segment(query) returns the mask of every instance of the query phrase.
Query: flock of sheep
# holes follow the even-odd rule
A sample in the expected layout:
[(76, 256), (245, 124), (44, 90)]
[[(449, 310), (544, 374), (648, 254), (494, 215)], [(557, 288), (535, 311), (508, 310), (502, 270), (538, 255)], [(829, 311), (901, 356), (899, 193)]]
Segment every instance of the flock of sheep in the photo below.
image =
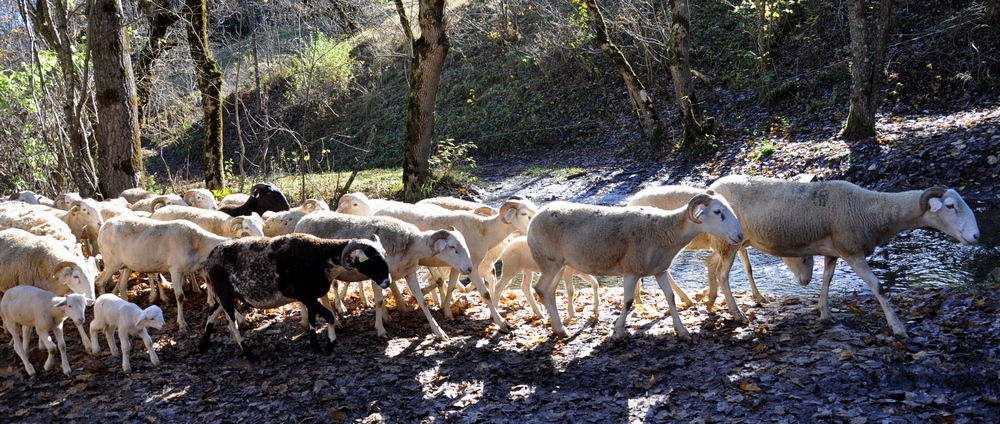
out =
[[(827, 298), (837, 259), (844, 259), (867, 284), (879, 302), (896, 338), (908, 337), (865, 259), (874, 249), (907, 229), (931, 226), (966, 244), (976, 244), (980, 234), (972, 211), (956, 191), (939, 187), (899, 193), (878, 193), (842, 181), (800, 182), (735, 175), (720, 179), (707, 188), (664, 186), (641, 190), (623, 207), (554, 202), (539, 208), (527, 198), (511, 197), (498, 208), (452, 198), (432, 198), (413, 204), (367, 198), (362, 192), (344, 195), (333, 210), (324, 202), (310, 199), (294, 209), (274, 184), (259, 183), (245, 196), (217, 201), (210, 191), (199, 188), (180, 195), (158, 196), (140, 189), (126, 190), (119, 199), (99, 202), (68, 193), (50, 201), (25, 191), (0, 204), (0, 317), (29, 376), (36, 373), (27, 356), (32, 328), (49, 355), (43, 369), (51, 370), (58, 349), (63, 373), (70, 374), (62, 328), (67, 317), (75, 324), (88, 354), (99, 355), (98, 332), (104, 331), (112, 355), (120, 355), (112, 334), (118, 334), (124, 372), (130, 372), (130, 337), (141, 337), (155, 366), (159, 361), (147, 329), (164, 327), (163, 311), (155, 304), (143, 310), (127, 299), (131, 272), (147, 273), (150, 281), (150, 304), (165, 298), (161, 275), (168, 274), (175, 295), (178, 330), (188, 330), (183, 314), (185, 281), (200, 294), (199, 276), (207, 282), (206, 299), (211, 309), (199, 347), (203, 352), (211, 348), (211, 334), (219, 313), (225, 313), (231, 335), (249, 361), (259, 360), (240, 336), (238, 303), (255, 308), (272, 308), (295, 302), (303, 304), (302, 325), (310, 327), (310, 346), (318, 352), (317, 315), (327, 320), (327, 353), (332, 352), (338, 313), (346, 311), (343, 302), (351, 282), (373, 281), (375, 328), (379, 337), (386, 337), (384, 289), (389, 289), (400, 311), (408, 307), (395, 281), (403, 278), (438, 340), (447, 338), (424, 299), (434, 291), (444, 317), (451, 320), (450, 300), (461, 275), (466, 275), (487, 305), (493, 322), (502, 331), (510, 327), (497, 310), (497, 298), (515, 276), (523, 272), (522, 291), (535, 316), (543, 317), (533, 295), (537, 294), (550, 317), (553, 335), (567, 338), (555, 297), (558, 281), (566, 280), (568, 318), (574, 318), (572, 278), (577, 274), (594, 288), (594, 318), (599, 312), (597, 276), (624, 276), (624, 307), (614, 326), (617, 339), (626, 336), (626, 319), (637, 298), (640, 278), (653, 275), (666, 296), (675, 331), (680, 339), (691, 338), (677, 314), (675, 295), (685, 307), (694, 303), (674, 282), (667, 268), (680, 250), (711, 250), (706, 262), (709, 292), (707, 307), (711, 309), (720, 287), (733, 318), (747, 322), (730, 290), (729, 272), (738, 253), (743, 260), (755, 299), (763, 301), (754, 283), (746, 250), (749, 246), (782, 258), (801, 285), (811, 282), (814, 254), (826, 257), (819, 306), (821, 320), (831, 319)], [(89, 333), (84, 330), (86, 307), (94, 308)], [(420, 267), (427, 267), (425, 284), (417, 278)], [(503, 261), (502, 275), (495, 276), (494, 263)], [(533, 273), (541, 274), (532, 294)]]

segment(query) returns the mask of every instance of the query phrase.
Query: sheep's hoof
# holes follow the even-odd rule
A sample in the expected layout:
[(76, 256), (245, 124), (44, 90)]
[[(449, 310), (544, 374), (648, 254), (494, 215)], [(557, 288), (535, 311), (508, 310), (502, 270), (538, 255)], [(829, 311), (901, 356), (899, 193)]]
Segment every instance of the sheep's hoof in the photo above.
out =
[(335, 342), (330, 341), (323, 349), (323, 353), (326, 355), (331, 355), (334, 349), (335, 343)]
[(910, 338), (905, 330), (901, 332), (893, 331), (893, 333), (894, 337), (898, 340), (904, 340)]

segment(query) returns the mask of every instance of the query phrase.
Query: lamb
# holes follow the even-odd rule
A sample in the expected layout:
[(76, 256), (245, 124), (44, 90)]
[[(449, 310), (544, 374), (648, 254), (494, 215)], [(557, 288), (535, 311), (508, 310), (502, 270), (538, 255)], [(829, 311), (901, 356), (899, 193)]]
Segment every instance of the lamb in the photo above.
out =
[(152, 213), (151, 218), (162, 221), (179, 220), (187, 220), (214, 234), (229, 238), (248, 236), (264, 236), (263, 226), (264, 222), (255, 212), (248, 216), (231, 216), (223, 212), (187, 206), (165, 206)]
[[(493, 292), (495, 299), (499, 299), (502, 293), (513, 278), (519, 274), (524, 273), (521, 288), (524, 296), (536, 317), (542, 318), (543, 316), (536, 303), (530, 286), (535, 274), (541, 271), (531, 255), (526, 236), (521, 236), (513, 239), (503, 250), (500, 259), (503, 264), (502, 274)], [(593, 319), (597, 319), (599, 315), (599, 307), (600, 303), (598, 281), (592, 275), (581, 273), (570, 267), (566, 267), (563, 272), (563, 278), (567, 294), (567, 311), (569, 319), (574, 319), (575, 309), (573, 305), (575, 288), (572, 281), (574, 276), (578, 275), (592, 286), (593, 292)]]
[(182, 220), (170, 221), (160, 221), (148, 218), (121, 216), (107, 221), (100, 231), (98, 241), (104, 256), (105, 268), (98, 277), (96, 284), (103, 289), (114, 274), (123, 268), (127, 268), (119, 278), (115, 289), (123, 298), (127, 298), (126, 285), (130, 274), (129, 270), (145, 273), (169, 273), (177, 304), (177, 322), (181, 331), (186, 331), (187, 327), (183, 314), (184, 293), (182, 288), (183, 276), (201, 271), (212, 249), (227, 239), (207, 231), (190, 222)]
[[(879, 302), (894, 335), (900, 339), (908, 337), (905, 328), (895, 314), (884, 294), (880, 283), (867, 264), (866, 257), (874, 252), (875, 247), (886, 243), (901, 232), (914, 228), (931, 227), (950, 235), (966, 246), (977, 243), (980, 235), (974, 214), (956, 191), (939, 187), (895, 193), (882, 193), (865, 189), (844, 181), (811, 182), (807, 183), (740, 175), (725, 176), (709, 187), (731, 200), (737, 216), (745, 224), (746, 243), (766, 253), (778, 256), (822, 255), (826, 257), (819, 306), (821, 322), (832, 319), (828, 304), (828, 294), (837, 259), (842, 258), (864, 280)], [(712, 247), (720, 253), (719, 278), (725, 291), (729, 289), (729, 274), (736, 248), (712, 239)], [(733, 315), (746, 320), (736, 307)], [(714, 301), (715, 293), (710, 290), (708, 302)]]
[[(11, 344), (22, 361), (29, 376), (35, 376), (35, 370), (28, 358), (26, 351), (27, 345), (26, 341), (31, 328), (35, 329), (41, 341), (48, 351), (48, 357), (44, 365), (44, 370), (49, 371), (54, 364), (57, 347), (61, 357), (61, 366), (64, 374), (69, 375), (71, 368), (67, 358), (63, 327), (64, 321), (68, 316), (79, 329), (86, 351), (91, 354), (90, 343), (82, 327), (85, 317), (85, 309), (89, 301), (82, 294), (71, 294), (64, 297), (31, 285), (23, 285), (8, 289), (0, 301), (0, 310), (6, 330), (12, 334)], [(16, 336), (24, 331), (24, 342)], [(55, 344), (50, 336), (50, 332), (55, 334)]]
[[(672, 210), (683, 206), (695, 195), (705, 193), (706, 189), (684, 186), (671, 185), (646, 188), (636, 193), (629, 199), (627, 206), (649, 206), (667, 210)], [(782, 258), (800, 285), (807, 286), (812, 277), (814, 261), (812, 256), (806, 257)], [(740, 260), (743, 265), (755, 301), (762, 303), (767, 300), (758, 292), (746, 246), (738, 251)], [(699, 235), (686, 246), (683, 250), (711, 250), (709, 235), (704, 233)], [(676, 283), (668, 272), (667, 277), (672, 287), (681, 298), (681, 303), (685, 305), (693, 304)], [(716, 266), (708, 265), (709, 285), (718, 287)], [(706, 264), (717, 264), (720, 259), (718, 253), (713, 251), (706, 260)]]
[(258, 183), (253, 186), (249, 197), (245, 203), (236, 207), (224, 205), (218, 209), (232, 216), (249, 215), (254, 212), (260, 215), (267, 211), (272, 211), (277, 212), (289, 210), (290, 208), (287, 200), (283, 194), (275, 185), (268, 183)]
[[(375, 214), (394, 217), (413, 224), (423, 231), (454, 226), (466, 239), (474, 268), (470, 278), (482, 297), (487, 301), (493, 320), (501, 331), (507, 330), (508, 326), (496, 310), (496, 306), (481, 274), (480, 268), (490, 248), (498, 244), (515, 231), (527, 233), (529, 222), (537, 211), (537, 207), (529, 200), (508, 199), (500, 208), (498, 215), (490, 217), (485, 217), (461, 211), (445, 211), (432, 214), (411, 208), (384, 208)], [(450, 278), (448, 287), (443, 297), (444, 301), (442, 309), (450, 310), (450, 296), (457, 283), (458, 275), (454, 273)], [(439, 266), (432, 263), (426, 263), (427, 266)], [(492, 262), (486, 265), (492, 267)]]
[(204, 188), (194, 189), (188, 190), (181, 198), (190, 206), (201, 209), (217, 211), (218, 207), (214, 194), (209, 190)]
[(615, 326), (615, 338), (626, 336), (625, 322), (634, 302), (636, 284), (641, 277), (651, 275), (655, 277), (668, 302), (675, 330), (680, 339), (689, 340), (690, 335), (678, 316), (672, 290), (666, 278), (666, 272), (677, 253), (700, 233), (709, 232), (733, 243), (740, 243), (743, 239), (743, 231), (726, 199), (719, 195), (705, 193), (693, 197), (685, 207), (670, 211), (646, 207), (612, 207), (553, 202), (545, 206), (532, 221), (527, 234), (527, 241), (533, 257), (541, 270), (541, 276), (535, 288), (549, 313), (554, 336), (568, 337), (558, 314), (555, 299), (556, 280), (565, 265), (592, 275), (624, 275), (624, 306)]
[(20, 285), (33, 285), (60, 296), (71, 292), (80, 293), (88, 299), (94, 299), (95, 276), (97, 272), (93, 258), (86, 260), (82, 257), (67, 250), (62, 244), (48, 237), (34, 235), (19, 229), (0, 230), (0, 270), (0, 294)]
[[(377, 234), (386, 250), (386, 257), (393, 279), (405, 278), (408, 288), (415, 298), (436, 337), (441, 340), (447, 339), (429, 310), (422, 295), (416, 272), (421, 259), (433, 257), (463, 273), (472, 273), (473, 267), (466, 240), (459, 231), (441, 230), (422, 231), (412, 225), (396, 219), (385, 217), (362, 217), (333, 212), (321, 211), (306, 215), (300, 220), (294, 232), (313, 234), (320, 237), (338, 239), (363, 237), (367, 234)], [(374, 290), (376, 302), (376, 315), (375, 326), (378, 337), (386, 337), (383, 321), (386, 315), (381, 290)], [(356, 272), (345, 272), (333, 278), (342, 281), (363, 281), (368, 278)]]
[[(323, 239), (307, 234), (290, 234), (271, 238), (253, 237), (231, 240), (221, 244), (213, 250), (205, 264), (210, 288), (219, 301), (212, 308), (199, 348), (204, 353), (208, 348), (212, 329), (220, 309), (225, 311), (233, 337), (249, 361), (257, 362), (258, 358), (243, 342), (236, 325), (234, 305), (236, 299), (255, 308), (274, 308), (296, 301), (305, 304), (310, 326), (316, 328), (316, 315), (321, 315), (327, 321), (329, 341), (325, 353), (331, 353), (335, 337), (333, 313), (319, 303), (318, 298), (327, 296), (331, 284), (329, 276), (355, 270), (385, 288), (392, 283), (385, 251), (376, 235), (372, 239), (340, 240)], [(319, 351), (316, 333), (310, 330), (310, 343), (313, 351)]]
[(112, 335), (117, 330), (121, 346), (122, 365), (124, 373), (131, 373), (130, 354), (131, 347), (130, 336), (137, 336), (142, 339), (149, 354), (152, 364), (158, 367), (160, 362), (151, 338), (148, 332), (148, 328), (163, 329), (165, 322), (161, 309), (157, 305), (152, 305), (144, 309), (130, 302), (119, 298), (113, 294), (104, 294), (97, 299), (94, 305), (94, 318), (90, 326), (90, 340), (92, 344), (91, 350), (93, 355), (99, 355), (100, 349), (97, 332), (104, 331), (112, 356), (119, 356)]

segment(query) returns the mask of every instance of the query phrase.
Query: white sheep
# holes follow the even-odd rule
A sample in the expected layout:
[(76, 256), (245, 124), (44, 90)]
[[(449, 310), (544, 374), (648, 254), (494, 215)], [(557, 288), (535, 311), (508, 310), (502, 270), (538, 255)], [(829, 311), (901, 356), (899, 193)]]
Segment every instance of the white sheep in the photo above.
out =
[(433, 197), (424, 199), (414, 203), (418, 205), (428, 204), (437, 206), (451, 210), (458, 210), (471, 211), (480, 215), (489, 216), (498, 213), (497, 209), (482, 203), (470, 201), (453, 197), (444, 196), (440, 197)]
[[(724, 176), (709, 187), (729, 199), (746, 232), (746, 243), (766, 253), (778, 256), (822, 255), (826, 257), (819, 306), (821, 320), (831, 320), (828, 302), (828, 293), (838, 257), (844, 259), (867, 284), (880, 304), (889, 326), (897, 338), (907, 338), (906, 331), (884, 295), (880, 282), (868, 266), (866, 257), (874, 252), (875, 247), (886, 243), (901, 232), (914, 228), (931, 227), (950, 235), (966, 246), (977, 243), (980, 235), (974, 214), (958, 193), (953, 190), (939, 187), (895, 193), (882, 193), (865, 189), (845, 181), (799, 182), (741, 175)], [(729, 271), (737, 248), (712, 239), (712, 247), (720, 253), (719, 278), (725, 291), (729, 285)], [(742, 313), (731, 304), (733, 315), (744, 320)], [(710, 290), (708, 302), (714, 301), (715, 293)]]
[(71, 292), (83, 294), (87, 299), (95, 299), (95, 276), (97, 272), (93, 258), (88, 260), (66, 249), (63, 245), (48, 237), (34, 235), (19, 229), (7, 229), (0, 232), (0, 293), (20, 285), (33, 285), (61, 296)]
[(55, 214), (39, 210), (40, 206), (26, 204), (22, 202), (8, 202), (0, 205), (0, 230), (4, 229), (13, 228), (24, 230), (36, 235), (48, 237), (55, 240), (69, 250), (76, 248), (76, 239), (71, 228)]
[[(345, 194), (339, 199), (337, 212), (345, 214), (361, 216), (373, 216), (379, 211), (387, 207), (397, 207), (410, 208), (415, 205), (402, 202), (384, 199), (370, 199), (364, 193), (358, 192)], [(433, 210), (446, 209), (440, 206), (431, 204), (424, 204), (420, 206), (430, 208)]]
[(249, 198), (249, 194), (243, 193), (233, 193), (226, 196), (218, 202), (220, 206), (239, 206), (245, 204)]
[(265, 236), (271, 237), (288, 234), (293, 232), (299, 220), (307, 214), (318, 211), (330, 211), (329, 206), (321, 200), (313, 199), (307, 199), (300, 206), (293, 208), (288, 211), (276, 212), (266, 212), (263, 217), (264, 219), (263, 230)]
[[(85, 311), (88, 301), (83, 295), (74, 293), (64, 297), (34, 286), (22, 285), (7, 290), (0, 301), (0, 310), (5, 328), (12, 336), (11, 344), (22, 361), (29, 376), (35, 375), (35, 370), (27, 356), (27, 341), (31, 328), (34, 328), (48, 352), (48, 357), (44, 365), (44, 370), (49, 371), (54, 364), (56, 350), (58, 349), (61, 359), (61, 366), (64, 374), (69, 375), (71, 368), (67, 358), (63, 327), (64, 321), (68, 316), (74, 323), (80, 332), (86, 351), (92, 353), (90, 342), (82, 328), (85, 317)], [(51, 339), (50, 332), (55, 334), (55, 342)], [(17, 337), (23, 332), (24, 340)]]
[(187, 205), (197, 208), (207, 210), (218, 210), (218, 206), (214, 195), (210, 190), (203, 188), (193, 189), (189, 190), (182, 195), (182, 199), (186, 202)]
[(263, 221), (260, 216), (255, 213), (247, 216), (231, 216), (223, 212), (187, 206), (171, 206), (163, 206), (152, 213), (151, 218), (162, 221), (179, 220), (187, 220), (214, 234), (230, 238), (249, 236), (255, 237), (264, 236)]
[[(671, 185), (646, 188), (630, 197), (627, 206), (649, 206), (667, 210), (673, 210), (686, 205), (691, 198), (699, 194), (706, 193), (707, 189), (685, 186)], [(800, 285), (806, 286), (812, 278), (814, 261), (812, 256), (782, 258)], [(767, 300), (758, 292), (746, 246), (738, 251), (739, 256), (747, 277), (755, 301), (762, 303)], [(712, 250), (708, 234), (702, 233), (689, 243), (683, 250)], [(680, 297), (683, 306), (694, 304), (680, 288), (668, 272), (667, 277), (672, 287)], [(709, 286), (718, 287), (716, 266), (708, 266), (708, 274)], [(706, 259), (706, 264), (717, 264), (720, 259), (717, 252), (712, 251)]]
[(132, 203), (131, 209), (132, 211), (153, 212), (160, 207), (169, 205), (184, 206), (188, 205), (181, 196), (174, 194), (168, 194), (142, 199), (136, 202)]
[(19, 201), (30, 204), (41, 204), (40, 200), (38, 195), (32, 191), (23, 191), (15, 193), (10, 196), (9, 200), (15, 201)]
[[(473, 272), (469, 274), (470, 279), (488, 305), (493, 321), (502, 332), (508, 329), (506, 322), (499, 314), (480, 270), (486, 256), (491, 248), (500, 243), (515, 231), (527, 232), (529, 223), (537, 211), (535, 204), (528, 199), (509, 199), (500, 207), (498, 215), (486, 217), (463, 211), (430, 211), (430, 205), (426, 205), (419, 209), (411, 207), (386, 207), (376, 212), (376, 216), (390, 216), (413, 224), (423, 231), (453, 227), (463, 234), (468, 244), (470, 256), (474, 265)], [(443, 297), (444, 301), (442, 306), (446, 311), (450, 309), (450, 297), (457, 284), (458, 275), (453, 273), (450, 277), (448, 287)], [(423, 263), (427, 266), (441, 266), (431, 263)], [(492, 269), (492, 261), (486, 265)]]
[(126, 285), (130, 274), (129, 270), (145, 273), (169, 273), (177, 305), (177, 322), (181, 331), (186, 331), (187, 327), (183, 313), (184, 292), (182, 286), (184, 275), (200, 272), (211, 250), (227, 238), (211, 233), (192, 223), (184, 220), (164, 221), (138, 217), (120, 216), (107, 221), (101, 229), (98, 237), (105, 263), (105, 268), (98, 277), (96, 283), (102, 290), (115, 273), (124, 268), (115, 289), (121, 297), (127, 298)]
[[(362, 217), (327, 211), (320, 211), (306, 215), (300, 220), (295, 231), (333, 239), (351, 239), (367, 237), (373, 234), (377, 235), (386, 251), (386, 258), (393, 280), (405, 278), (408, 288), (415, 298), (436, 337), (443, 340), (447, 338), (430, 312), (421, 293), (421, 289), (416, 273), (421, 259), (436, 257), (449, 266), (454, 267), (465, 273), (472, 272), (473, 268), (466, 240), (460, 232), (448, 230), (422, 231), (412, 225), (393, 218), (381, 217)], [(386, 333), (383, 324), (386, 314), (381, 289), (374, 290), (376, 302), (376, 317), (375, 326), (379, 337), (385, 337)], [(355, 271), (334, 275), (333, 279), (343, 281), (364, 281), (368, 278)], [(397, 296), (398, 307), (404, 307)], [(394, 284), (389, 288), (395, 288)]]
[(156, 194), (141, 188), (132, 188), (123, 191), (119, 194), (122, 198), (126, 199), (129, 204), (133, 204), (139, 201), (139, 200), (156, 197)]
[[(493, 292), (495, 299), (499, 299), (502, 293), (513, 278), (523, 273), (521, 288), (524, 296), (536, 317), (544, 317), (539, 309), (530, 285), (534, 277), (534, 273), (540, 273), (541, 271), (531, 255), (526, 236), (521, 236), (512, 239), (503, 250), (500, 259), (503, 265), (501, 275)], [(577, 275), (586, 282), (590, 284), (593, 290), (593, 319), (598, 319), (600, 303), (598, 282), (594, 276), (577, 271), (568, 265), (563, 272), (562, 279), (565, 283), (567, 299), (567, 309), (568, 317), (571, 321), (575, 317), (573, 277)]]
[(104, 331), (112, 356), (117, 357), (119, 354), (112, 335), (116, 330), (121, 346), (122, 366), (125, 373), (131, 373), (130, 354), (131, 347), (130, 336), (140, 337), (149, 353), (150, 359), (153, 365), (158, 367), (160, 362), (151, 338), (148, 332), (148, 328), (162, 329), (165, 323), (162, 311), (157, 305), (151, 305), (144, 309), (132, 303), (117, 297), (113, 294), (104, 294), (97, 299), (94, 305), (94, 317), (90, 327), (91, 353), (96, 356), (101, 352), (97, 332)]
[(625, 321), (633, 305), (636, 285), (641, 277), (651, 275), (655, 277), (668, 302), (675, 330), (680, 339), (687, 340), (690, 336), (677, 314), (673, 292), (666, 278), (666, 272), (677, 253), (701, 232), (708, 232), (735, 243), (742, 242), (743, 233), (739, 223), (724, 197), (713, 194), (701, 194), (691, 199), (686, 207), (670, 211), (646, 207), (612, 207), (553, 202), (545, 206), (532, 221), (527, 234), (527, 240), (533, 257), (541, 270), (541, 276), (535, 288), (550, 316), (553, 333), (558, 337), (568, 337), (559, 316), (555, 300), (556, 281), (565, 265), (585, 273), (606, 276), (624, 275), (624, 306), (615, 326), (615, 338), (626, 336)]
[(69, 210), (75, 202), (81, 201), (84, 199), (77, 192), (71, 192), (58, 195), (54, 200), (52, 206), (58, 209), (65, 210)]

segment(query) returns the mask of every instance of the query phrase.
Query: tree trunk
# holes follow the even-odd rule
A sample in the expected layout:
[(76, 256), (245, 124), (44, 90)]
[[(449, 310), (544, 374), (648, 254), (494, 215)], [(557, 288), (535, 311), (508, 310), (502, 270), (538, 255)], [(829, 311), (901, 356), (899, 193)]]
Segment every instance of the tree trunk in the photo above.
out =
[(683, 132), (682, 147), (694, 149), (701, 146), (703, 141), (712, 137), (719, 132), (719, 127), (714, 118), (706, 118), (695, 93), (689, 59), (690, 27), (690, 10), (687, 0), (670, 0), (672, 19), (668, 52), (671, 74), (674, 82), (675, 98), (680, 109)]
[(435, 121), (435, 105), (445, 58), (450, 46), (446, 33), (445, 0), (419, 0), (418, 24), (421, 30), (421, 36), (413, 42), (413, 52), (410, 81), (410, 89), (407, 100), (407, 110), (406, 137), (404, 141), (404, 154), (403, 171), (404, 197), (407, 202), (415, 202), (423, 196), (422, 189), (428, 177), (429, 160), (432, 150)]
[(197, 72), (199, 89), (202, 96), (204, 135), (204, 167), (206, 187), (211, 190), (221, 190), (225, 184), (223, 170), (223, 135), (221, 94), (222, 74), (211, 55), (207, 32), (207, 0), (185, 0), (185, 16), (188, 23), (187, 36), (193, 61)]
[(93, 149), (87, 134), (89, 94), (74, 60), (73, 51), (73, 39), (69, 31), (69, 14), (67, 4), (60, 0), (56, 0), (51, 4), (46, 0), (39, 0), (34, 4), (28, 4), (28, 12), (38, 32), (55, 53), (59, 64), (66, 98), (62, 107), (72, 159), (75, 165), (69, 168), (81, 196), (90, 197), (96, 193), (98, 181), (92, 154)]
[(139, 55), (135, 70), (138, 105), (138, 121), (140, 130), (145, 124), (145, 112), (148, 105), (153, 86), (152, 69), (156, 60), (174, 45), (166, 42), (169, 27), (179, 20), (179, 15), (172, 10), (170, 0), (140, 0), (139, 4), (147, 20), (149, 27), (149, 36), (145, 45)]
[(606, 23), (597, 5), (595, 0), (586, 0), (586, 4), (591, 13), (594, 22), (596, 34), (596, 40), (599, 46), (608, 56), (623, 77), (635, 110), (640, 119), (640, 125), (643, 135), (650, 147), (658, 147), (663, 136), (663, 129), (656, 111), (653, 100), (646, 90), (623, 53), (609, 38)]
[(142, 164), (137, 117), (136, 89), (125, 31), (125, 21), (120, 0), (91, 0), (87, 35), (92, 52), (98, 120), (95, 130), (98, 143), (100, 192), (107, 198), (117, 197), (123, 190), (139, 187), (142, 173)]
[[(891, 0), (877, 0), (879, 15), (873, 20), (868, 18), (867, 10), (872, 8), (867, 0), (848, 0), (848, 15), (851, 43), (852, 58), (851, 73), (852, 81), (849, 114), (840, 134), (845, 139), (855, 141), (875, 136), (876, 113), (881, 99), (886, 44), (891, 5)], [(874, 32), (868, 30), (874, 26)]]

